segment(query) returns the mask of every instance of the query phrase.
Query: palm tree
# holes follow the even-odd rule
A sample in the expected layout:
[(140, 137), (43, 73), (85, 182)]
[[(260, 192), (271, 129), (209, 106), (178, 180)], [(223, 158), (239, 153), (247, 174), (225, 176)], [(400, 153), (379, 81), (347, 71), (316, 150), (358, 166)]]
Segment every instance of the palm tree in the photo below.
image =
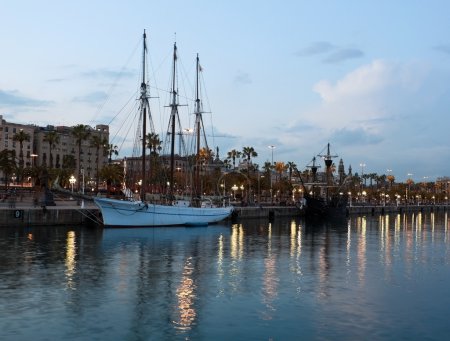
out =
[(49, 146), (50, 160), (50, 168), (53, 168), (53, 153), (52, 153), (54, 145), (59, 143), (60, 139), (59, 134), (55, 131), (48, 131), (44, 136), (43, 140), (44, 142), (48, 142)]
[(264, 172), (264, 176), (266, 184), (266, 186), (270, 186), (272, 179), (271, 175), (273, 167), (272, 163), (268, 161), (266, 161), (263, 166), (262, 168)]
[(233, 168), (235, 168), (235, 164), (236, 158), (240, 158), (241, 154), (241, 152), (234, 149), (227, 153), (227, 159), (229, 159), (233, 161)]
[(118, 156), (119, 154), (117, 145), (112, 144), (108, 144), (105, 151), (109, 157), (108, 158), (108, 163), (111, 163), (112, 161), (112, 155)]
[(369, 172), (368, 177), (370, 180), (370, 187), (372, 190), (373, 186), (373, 180), (375, 180), (376, 179), (378, 175), (375, 173), (370, 173)]
[(281, 176), (283, 172), (284, 171), (288, 168), (287, 167), (284, 162), (276, 162), (274, 167), (276, 172), (279, 174), (279, 181), (281, 181)]
[(160, 149), (162, 142), (159, 138), (159, 135), (155, 133), (148, 133), (146, 136), (146, 143), (151, 153), (156, 154)]
[(391, 175), (387, 175), (386, 177), (388, 181), (390, 186), (389, 185), (390, 190), (392, 188), (392, 184), (393, 184), (395, 180), (395, 176), (390, 174)]
[(98, 193), (99, 176), (100, 167), (99, 169), (100, 158), (100, 152), (99, 154), (100, 148), (101, 148), (105, 149), (108, 143), (108, 140), (104, 137), (97, 135), (95, 135), (91, 137), (91, 147), (95, 148), (96, 150), (96, 165), (97, 169), (96, 174), (96, 185), (95, 189)]
[(364, 186), (366, 186), (366, 180), (370, 178), (369, 174), (364, 174), (360, 177), (364, 180)]
[(297, 169), (297, 165), (293, 162), (289, 161), (288, 163), (287, 161), (287, 167), (289, 171), (289, 183), (292, 183), (292, 172)]
[(22, 130), (24, 129), (20, 129), (20, 131), (13, 136), (13, 141), (19, 142), (20, 146), (19, 159), (19, 173), (20, 177), (22, 173), (24, 168), (24, 163), (23, 146), (23, 142), (26, 141), (30, 141), (30, 135), (27, 133)]
[(0, 151), (0, 170), (2, 170), (4, 177), (5, 185), (5, 189), (6, 191), (8, 187), (8, 183), (9, 175), (13, 174), (17, 167), (16, 165), (15, 156), (15, 152), (11, 150), (5, 150), (7, 149)]
[[(78, 160), (77, 158), (78, 179), (81, 179), (81, 147), (82, 141), (86, 140), (89, 136), (90, 135), (89, 126), (81, 124), (77, 124), (79, 125), (74, 126), (72, 130), (72, 135), (75, 137), (76, 143), (78, 147)], [(80, 181), (78, 181), (78, 188), (80, 188)]]
[(242, 151), (242, 156), (246, 158), (248, 162), (249, 164), (250, 162), (252, 157), (257, 157), (258, 155), (256, 151), (255, 151), (253, 147), (244, 147)]
[(107, 187), (107, 195), (110, 193), (111, 185), (118, 182), (122, 183), (123, 181), (123, 171), (119, 164), (108, 164), (103, 167), (100, 171), (100, 176), (102, 179), (106, 179)]

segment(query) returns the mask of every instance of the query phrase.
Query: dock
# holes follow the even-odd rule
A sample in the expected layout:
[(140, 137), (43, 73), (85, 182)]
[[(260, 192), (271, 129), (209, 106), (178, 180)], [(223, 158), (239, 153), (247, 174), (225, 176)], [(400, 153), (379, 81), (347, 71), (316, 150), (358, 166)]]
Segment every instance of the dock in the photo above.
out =
[[(99, 210), (92, 200), (84, 200), (69, 197), (61, 198), (55, 198), (55, 206), (42, 206), (33, 201), (33, 197), (26, 196), (13, 200), (4, 200), (0, 202), (0, 226), (8, 226), (12, 227), (27, 226), (70, 225), (78, 226), (82, 225), (101, 226), (101, 216)], [(283, 217), (293, 217), (304, 216), (304, 209), (299, 206), (278, 206), (269, 204), (261, 206), (246, 206), (244, 207), (236, 206), (232, 216), (230, 219), (234, 221), (249, 219), (275, 219)], [(430, 204), (426, 205), (389, 205), (384, 206), (378, 205), (369, 205), (347, 206), (347, 216), (360, 215), (371, 215), (400, 214), (410, 212), (433, 212), (446, 211), (450, 208), (448, 204)]]

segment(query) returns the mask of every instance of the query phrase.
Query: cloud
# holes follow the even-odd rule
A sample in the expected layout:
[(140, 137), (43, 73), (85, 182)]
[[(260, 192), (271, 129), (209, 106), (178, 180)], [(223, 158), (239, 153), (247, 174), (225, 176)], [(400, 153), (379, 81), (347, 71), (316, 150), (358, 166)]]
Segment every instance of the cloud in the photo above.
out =
[(235, 76), (234, 81), (235, 83), (244, 84), (251, 84), (252, 82), (252, 80), (249, 74), (245, 72), (239, 71), (238, 70), (238, 74)]
[(20, 95), (18, 91), (8, 91), (0, 90), (0, 105), (8, 107), (21, 107), (42, 106), (46, 106), (52, 104), (52, 101), (38, 100)]
[(377, 134), (371, 133), (365, 129), (361, 127), (351, 129), (345, 128), (337, 129), (332, 135), (331, 140), (339, 144), (344, 145), (350, 146), (357, 145), (364, 145), (377, 144), (383, 141), (383, 137)]
[(350, 59), (360, 58), (364, 56), (364, 54), (361, 50), (353, 48), (348, 48), (346, 49), (340, 49), (332, 53), (322, 61), (326, 62), (324, 63), (337, 63)]
[(351, 72), (334, 84), (327, 80), (320, 81), (314, 86), (314, 90), (318, 93), (325, 102), (332, 102), (350, 98), (371, 95), (386, 89), (386, 87), (394, 83), (403, 83), (409, 79), (408, 74), (408, 70), (380, 60), (376, 60), (369, 64), (361, 67)]
[(445, 54), (448, 55), (450, 55), (450, 44), (447, 44), (443, 45), (438, 45), (434, 47), (435, 50)]
[(73, 98), (72, 102), (89, 103), (96, 103), (100, 102), (105, 101), (108, 96), (105, 92), (99, 91), (95, 92), (93, 92), (86, 95)]
[(97, 70), (92, 70), (80, 73), (82, 77), (91, 78), (107, 78), (111, 79), (122, 78), (131, 78), (135, 77), (136, 73), (134, 71), (130, 70), (123, 69), (118, 71), (119, 70), (103, 69), (95, 69)]
[(351, 59), (360, 58), (364, 56), (364, 52), (359, 49), (355, 48), (343, 48), (324, 41), (314, 42), (308, 46), (299, 50), (296, 55), (301, 57), (306, 56), (322, 55), (326, 54), (326, 56), (323, 60), (324, 63), (339, 63)]
[(296, 54), (299, 56), (308, 56), (326, 53), (334, 50), (335, 48), (331, 43), (323, 41), (319, 42), (314, 42), (312, 43), (307, 47), (300, 49)]

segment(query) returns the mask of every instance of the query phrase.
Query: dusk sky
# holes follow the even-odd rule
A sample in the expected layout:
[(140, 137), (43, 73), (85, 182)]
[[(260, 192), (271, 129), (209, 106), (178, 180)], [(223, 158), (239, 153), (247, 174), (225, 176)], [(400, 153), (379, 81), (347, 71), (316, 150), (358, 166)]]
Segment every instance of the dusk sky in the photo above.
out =
[[(177, 43), (181, 70), (191, 79), (182, 80), (187, 89), (185, 103), (192, 105), (195, 57), (199, 52), (206, 89), (205, 108), (212, 112), (203, 118), (210, 131), (210, 148), (219, 147), (221, 159), (229, 150), (252, 146), (259, 155), (254, 162), (262, 164), (271, 159), (270, 145), (277, 146), (273, 151), (274, 161), (295, 162), (301, 170), (330, 142), (333, 153), (343, 159), (346, 171), (351, 164), (353, 172), (361, 173), (360, 164), (365, 164), (364, 173), (386, 174), (389, 168), (398, 181), (404, 181), (409, 173), (415, 182), (450, 176), (450, 147), (449, 140), (450, 118), (450, 1), (425, 1), (301, 1), (177, 1), (3, 1), (0, 12), (1, 52), (0, 75), (0, 115), (9, 122), (42, 125), (110, 124), (111, 139), (119, 146), (124, 123), (119, 114), (128, 101), (135, 102), (139, 81), (142, 33), (146, 28), (151, 70), (150, 79), (153, 113), (157, 134), (166, 131), (170, 66), (173, 43)], [(185, 125), (193, 124), (191, 114)], [(125, 156), (125, 147), (119, 156)]]

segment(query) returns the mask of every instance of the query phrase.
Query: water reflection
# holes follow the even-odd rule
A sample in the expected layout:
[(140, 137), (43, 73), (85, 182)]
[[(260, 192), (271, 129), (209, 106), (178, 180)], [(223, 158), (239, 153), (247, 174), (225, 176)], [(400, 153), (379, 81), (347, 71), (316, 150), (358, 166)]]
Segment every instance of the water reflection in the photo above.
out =
[(189, 330), (191, 326), (195, 321), (196, 315), (196, 311), (194, 305), (196, 294), (195, 292), (196, 288), (193, 277), (194, 267), (192, 263), (192, 259), (191, 257), (187, 259), (183, 268), (182, 278), (176, 292), (177, 293), (178, 303), (179, 316), (178, 320), (174, 322), (177, 328), (183, 331)]
[(67, 233), (66, 252), (66, 257), (65, 262), (66, 270), (65, 272), (67, 284), (67, 288), (74, 290), (76, 287), (73, 279), (75, 274), (76, 262), (75, 258), (76, 256), (76, 242), (75, 238), (76, 236), (75, 231), (70, 231)]
[[(449, 219), (447, 213), (420, 213), (353, 217), (340, 221), (312, 222), (301, 219), (278, 219), (271, 223), (264, 221), (245, 221), (237, 224), (195, 229), (177, 228), (91, 230), (82, 228), (0, 229), (0, 299), (8, 314), (0, 319), (0, 339), (31, 339), (40, 332), (44, 339), (84, 338), (89, 339), (241, 339), (252, 337), (256, 339), (314, 339), (362, 339), (368, 335), (374, 335), (374, 339), (383, 339), (383, 335), (390, 335), (392, 339), (414, 337), (429, 338), (421, 328), (408, 324), (409, 320), (422, 321), (422, 326), (432, 325), (444, 320), (450, 303), (447, 293), (450, 260)], [(450, 328), (442, 322), (437, 329), (450, 333)], [(45, 321), (51, 321), (51, 328), (41, 328)]]
[(262, 288), (262, 302), (265, 306), (265, 309), (262, 314), (262, 320), (269, 320), (273, 319), (273, 315), (276, 309), (277, 308), (273, 304), (277, 296), (278, 284), (279, 279), (277, 275), (277, 267), (276, 254), (272, 250), (272, 223), (269, 223), (267, 234), (267, 249), (266, 256), (264, 260), (264, 268)]

